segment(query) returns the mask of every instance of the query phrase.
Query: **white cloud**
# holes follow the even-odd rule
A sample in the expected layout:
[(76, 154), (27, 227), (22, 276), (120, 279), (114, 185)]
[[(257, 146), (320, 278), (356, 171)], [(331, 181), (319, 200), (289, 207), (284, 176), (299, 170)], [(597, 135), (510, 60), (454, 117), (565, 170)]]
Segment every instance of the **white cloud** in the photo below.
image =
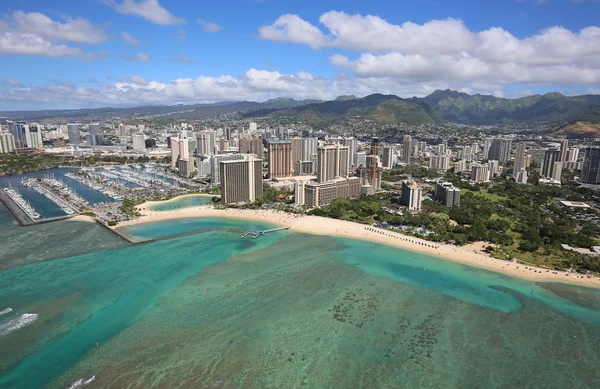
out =
[(223, 28), (222, 26), (215, 23), (204, 20), (198, 17), (197, 21), (200, 25), (204, 31), (213, 33), (218, 32)]
[(156, 24), (163, 25), (178, 25), (187, 23), (185, 19), (174, 15), (166, 9), (160, 5), (158, 0), (124, 0), (120, 3), (114, 0), (103, 0), (104, 3), (118, 12), (122, 14), (139, 16)]
[(180, 42), (184, 42), (186, 39), (186, 32), (182, 29), (178, 29), (178, 33), (176, 37), (176, 40)]
[(219, 77), (200, 76), (196, 78), (179, 78), (167, 83), (155, 81), (146, 81), (143, 77), (133, 76), (111, 83), (106, 83), (98, 87), (82, 87), (67, 83), (55, 83), (33, 88), (17, 88), (0, 91), (0, 101), (9, 101), (15, 104), (29, 104), (36, 102), (42, 105), (63, 106), (128, 106), (146, 104), (167, 104), (209, 102), (229, 100), (250, 100), (259, 101), (279, 97), (292, 97), (300, 99), (310, 98), (331, 99), (335, 97), (331, 81), (308, 73), (284, 74), (262, 70), (250, 69), (244, 74), (237, 77), (226, 75)]
[(34, 34), (27, 34), (6, 32), (3, 34), (0, 33), (0, 54), (25, 55), (35, 55), (53, 57), (73, 57), (88, 60), (104, 58), (111, 53), (107, 51), (103, 51), (94, 53), (85, 53), (82, 49), (70, 47), (62, 44), (55, 44), (40, 37)]
[[(600, 27), (591, 26), (575, 32), (558, 26), (548, 28), (526, 38), (518, 38), (502, 28), (494, 27), (478, 32), (472, 32), (458, 19), (432, 20), (421, 25), (410, 22), (394, 25), (377, 16), (350, 15), (343, 12), (331, 11), (322, 15), (319, 20), (324, 30), (294, 15), (282, 15), (271, 25), (259, 27), (259, 35), (263, 39), (304, 44), (314, 49), (325, 48), (336, 48), (361, 52), (356, 59), (347, 55), (335, 54), (329, 57), (329, 63), (333, 66), (352, 70), (357, 79), (381, 78), (387, 81), (395, 80), (405, 85), (420, 83), (440, 83), (465, 88), (475, 84), (494, 84), (502, 90), (505, 85), (518, 83), (530, 85), (588, 85), (600, 82)], [(499, 88), (489, 92), (499, 94)]]
[(5, 79), (3, 82), (3, 84), (8, 86), (15, 87), (20, 86), (22, 85), (20, 80), (12, 79)]
[(121, 36), (122, 40), (126, 42), (129, 45), (133, 47), (134, 47), (138, 46), (140, 42), (139, 39), (138, 39), (126, 32), (121, 32)]
[(184, 63), (193, 64), (196, 62), (185, 55), (185, 54), (182, 53), (175, 57), (170, 60), (172, 62), (179, 62)]
[[(65, 23), (55, 21), (43, 14), (36, 12), (26, 13), (22, 11), (16, 11), (11, 14), (4, 15), (4, 30), (10, 32), (34, 35), (50, 41), (64, 41), (89, 44), (101, 43), (106, 41), (109, 37), (101, 26), (94, 25), (85, 19), (65, 17)], [(2, 27), (0, 23), (0, 32)]]
[(21, 55), (35, 55), (51, 57), (73, 57), (88, 60), (103, 58), (111, 53), (104, 51), (93, 53), (86, 52), (80, 48), (68, 46), (64, 42), (70, 42), (88, 44), (100, 43), (107, 40), (108, 36), (101, 27), (91, 24), (87, 19), (65, 17), (64, 23), (55, 21), (40, 13), (27, 13), (20, 11), (16, 11), (11, 14), (5, 14), (0, 21), (0, 54)]
[(139, 53), (134, 56), (125, 56), (122, 58), (132, 62), (147, 62), (151, 60), (151, 57), (148, 55), (143, 53)]

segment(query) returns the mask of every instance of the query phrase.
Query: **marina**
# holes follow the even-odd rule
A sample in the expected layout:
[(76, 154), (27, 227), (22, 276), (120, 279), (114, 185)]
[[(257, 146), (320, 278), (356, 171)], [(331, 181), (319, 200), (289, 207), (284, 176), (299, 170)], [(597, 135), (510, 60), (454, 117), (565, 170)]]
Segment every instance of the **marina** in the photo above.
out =
[(40, 218), (40, 214), (34, 209), (30, 202), (24, 199), (17, 189), (9, 185), (9, 187), (5, 188), (4, 187), (4, 191), (13, 202), (33, 221), (34, 221)]

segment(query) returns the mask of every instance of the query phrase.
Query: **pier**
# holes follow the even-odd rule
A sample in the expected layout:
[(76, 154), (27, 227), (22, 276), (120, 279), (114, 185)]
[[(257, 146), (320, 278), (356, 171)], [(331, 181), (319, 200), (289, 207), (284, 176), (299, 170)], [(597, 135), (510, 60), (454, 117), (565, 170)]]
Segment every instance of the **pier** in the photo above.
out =
[(31, 220), (23, 216), (22, 212), (20, 212), (16, 205), (4, 191), (0, 191), (0, 200), (6, 207), (13, 216), (21, 226), (28, 226), (48, 223), (58, 221), (70, 219), (76, 215), (68, 215), (51, 218), (42, 219), (36, 220)]
[(244, 232), (241, 236), (241, 240), (242, 239), (249, 235), (252, 235), (252, 239), (255, 239), (259, 237), (268, 233), (285, 230), (289, 230), (291, 228), (289, 227), (278, 227), (280, 228), (276, 228), (267, 230), (252, 231), (248, 231)]
[(150, 243), (155, 241), (155, 239), (151, 239), (143, 241), (136, 241), (131, 239), (131, 238), (124, 234), (112, 228), (102, 221), (98, 218), (94, 219), (97, 223), (109, 231), (116, 235), (122, 239), (130, 245), (135, 246)]

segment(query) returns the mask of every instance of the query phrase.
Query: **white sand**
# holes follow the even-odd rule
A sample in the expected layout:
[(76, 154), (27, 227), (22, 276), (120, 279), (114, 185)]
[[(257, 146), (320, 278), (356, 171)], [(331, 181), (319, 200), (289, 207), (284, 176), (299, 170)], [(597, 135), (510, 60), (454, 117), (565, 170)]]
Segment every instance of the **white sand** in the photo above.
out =
[(126, 222), (120, 223), (116, 228), (133, 224), (181, 218), (208, 217), (225, 217), (258, 220), (289, 227), (293, 230), (306, 233), (355, 238), (377, 242), (458, 262), (469, 265), (494, 271), (521, 278), (538, 281), (568, 282), (583, 285), (600, 287), (600, 278), (589, 278), (577, 274), (543, 269), (501, 260), (492, 257), (481, 251), (487, 245), (482, 242), (462, 247), (440, 244), (424, 240), (392, 231), (368, 226), (352, 222), (315, 216), (303, 216), (268, 210), (244, 210), (232, 209), (218, 210), (210, 206), (190, 207), (176, 210), (162, 211), (152, 211), (147, 208), (154, 203), (146, 203), (138, 207), (143, 215), (139, 218)]

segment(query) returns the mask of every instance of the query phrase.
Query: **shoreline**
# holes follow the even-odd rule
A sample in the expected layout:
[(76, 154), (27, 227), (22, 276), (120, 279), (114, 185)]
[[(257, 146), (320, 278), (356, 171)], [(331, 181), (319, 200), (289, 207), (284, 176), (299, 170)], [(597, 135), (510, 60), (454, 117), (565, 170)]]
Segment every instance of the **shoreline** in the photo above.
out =
[[(155, 212), (149, 208), (155, 205), (164, 204), (168, 204), (184, 198), (191, 197), (209, 197), (211, 198), (216, 196), (220, 198), (220, 196), (208, 194), (194, 193), (196, 194), (186, 194), (177, 196), (172, 198), (168, 200), (158, 201), (148, 201), (135, 207), (139, 209), (142, 209), (149, 212)], [(159, 211), (162, 212), (171, 212), (169, 211)], [(186, 208), (181, 208), (184, 209)]]
[(153, 202), (137, 206), (143, 216), (136, 219), (120, 223), (116, 226), (109, 228), (117, 230), (122, 227), (139, 224), (185, 218), (206, 217), (220, 217), (263, 221), (280, 226), (287, 227), (294, 231), (318, 235), (324, 235), (365, 240), (388, 245), (483, 269), (497, 272), (505, 275), (533, 281), (566, 283), (570, 284), (595, 287), (600, 287), (600, 278), (588, 278), (578, 273), (570, 273), (558, 270), (549, 270), (494, 258), (482, 252), (477, 249), (478, 244), (472, 244), (465, 247), (461, 247), (436, 243), (400, 233), (353, 222), (316, 216), (297, 215), (273, 210), (217, 209), (207, 206), (198, 206), (166, 211), (153, 211), (148, 208)]

